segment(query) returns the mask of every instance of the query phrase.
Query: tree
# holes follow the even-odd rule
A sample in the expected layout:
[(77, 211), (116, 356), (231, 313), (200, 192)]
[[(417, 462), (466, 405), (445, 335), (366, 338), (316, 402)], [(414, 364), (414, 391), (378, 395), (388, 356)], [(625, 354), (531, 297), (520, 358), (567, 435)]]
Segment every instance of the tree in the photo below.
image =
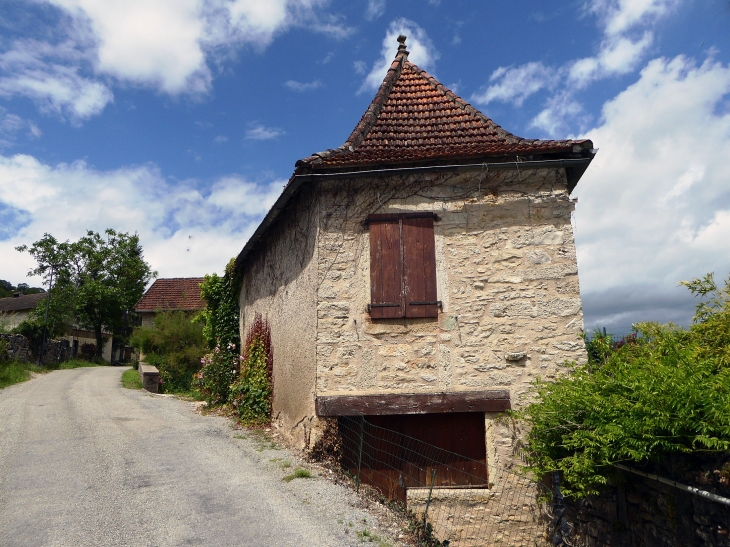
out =
[[(103, 330), (121, 334), (126, 330), (129, 315), (144, 292), (145, 286), (157, 275), (144, 260), (138, 236), (107, 229), (104, 233), (105, 237), (91, 230), (76, 242), (59, 242), (49, 233), (29, 247), (25, 245), (15, 248), (21, 252), (29, 252), (39, 265), (29, 272), (29, 276), (40, 275), (50, 284), (51, 274), (54, 278), (53, 288), (50, 293), (53, 314), (49, 314), (49, 326), (57, 328), (60, 322), (72, 320), (80, 326), (93, 331), (97, 342), (97, 356), (101, 356), (104, 343)], [(36, 316), (41, 312), (38, 308)]]

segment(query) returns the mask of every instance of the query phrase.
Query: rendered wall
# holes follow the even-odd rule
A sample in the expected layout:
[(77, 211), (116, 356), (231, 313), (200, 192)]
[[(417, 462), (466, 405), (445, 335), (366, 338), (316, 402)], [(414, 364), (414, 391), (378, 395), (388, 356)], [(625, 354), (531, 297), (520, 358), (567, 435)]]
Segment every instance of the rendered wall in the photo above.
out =
[[(564, 170), (510, 171), (362, 179), (322, 183), (319, 191), (322, 199), (318, 248), (318, 274), (317, 395), (506, 389), (511, 391), (513, 409), (525, 403), (530, 383), (538, 376), (548, 380), (562, 373), (564, 361), (585, 362), (586, 354), (581, 334), (583, 325), (574, 242), (570, 219), (574, 204), (569, 200)], [(366, 308), (369, 301), (369, 235), (362, 222), (369, 213), (418, 211), (434, 211), (443, 219), (435, 224), (438, 296), (444, 305), (438, 319), (409, 319), (371, 320)]]
[(271, 326), (274, 366), (273, 421), (282, 433), (298, 446), (304, 448), (309, 446), (314, 414), (314, 388), (315, 384), (317, 319), (316, 310), (317, 278), (316, 240), (317, 228), (317, 204), (311, 189), (298, 195), (286, 213), (270, 229), (243, 264), (243, 280), (239, 303), (241, 311), (241, 337), (245, 341), (246, 331), (257, 313), (268, 319)]

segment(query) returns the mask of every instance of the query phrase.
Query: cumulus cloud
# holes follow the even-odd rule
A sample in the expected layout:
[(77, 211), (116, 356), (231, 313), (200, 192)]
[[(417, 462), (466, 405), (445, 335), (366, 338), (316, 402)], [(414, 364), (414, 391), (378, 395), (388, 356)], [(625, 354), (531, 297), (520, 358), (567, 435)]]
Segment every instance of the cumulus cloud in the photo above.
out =
[(170, 184), (155, 165), (136, 166), (107, 171), (96, 170), (84, 163), (48, 165), (29, 155), (0, 156), (0, 218), (13, 220), (12, 227), (0, 230), (0, 255), (7, 258), (3, 265), (4, 277), (21, 282), (33, 264), (29, 256), (15, 252), (14, 246), (39, 240), (46, 231), (61, 240), (78, 238), (88, 229), (99, 231), (109, 228), (140, 234), (146, 260), (163, 276), (196, 276), (215, 271), (221, 274), (227, 261), (238, 253), (262, 217), (278, 196), (285, 181), (275, 180), (265, 184), (258, 184), (237, 175), (222, 177), (207, 191), (200, 190), (193, 181)]
[(251, 140), (268, 140), (277, 138), (285, 133), (284, 131), (278, 128), (268, 127), (259, 124), (257, 124), (246, 131), (245, 138)]
[(529, 97), (543, 90), (554, 91), (555, 95), (548, 100), (544, 108), (532, 121), (531, 126), (542, 129), (553, 137), (564, 126), (556, 120), (572, 120), (584, 113), (582, 107), (573, 99), (572, 94), (599, 80), (629, 73), (637, 69), (653, 42), (653, 33), (648, 28), (672, 10), (681, 0), (597, 0), (584, 5), (585, 12), (597, 18), (602, 31), (602, 36), (595, 55), (570, 61), (560, 66), (547, 66), (539, 62), (531, 62), (517, 67), (500, 67), (490, 76), (489, 83), (478, 92), (472, 95), (471, 100), (478, 104), (487, 105), (493, 101), (510, 102), (519, 107)]
[[(394, 59), (398, 47), (397, 37), (402, 34), (408, 37), (406, 44), (409, 51), (409, 60), (423, 69), (432, 72), (440, 55), (424, 30), (414, 22), (404, 18), (400, 18), (390, 23), (382, 44), (381, 56), (374, 64), (371, 70), (366, 77), (358, 93), (378, 89)], [(356, 72), (359, 66), (355, 64)]]
[(83, 63), (89, 59), (78, 42), (70, 41), (54, 45), (33, 40), (20, 40), (13, 43), (10, 49), (0, 54), (0, 95), (7, 97), (24, 96), (31, 98), (42, 112), (56, 113), (67, 117), (73, 122), (86, 119), (101, 112), (107, 104), (113, 100), (113, 94), (104, 84), (82, 74)]
[[(628, 322), (648, 319), (679, 318), (686, 324), (694, 313), (690, 300), (676, 285), (678, 281), (701, 276), (713, 270), (719, 278), (725, 278), (730, 271), (730, 194), (727, 182), (730, 178), (730, 112), (721, 106), (730, 94), (730, 68), (710, 59), (699, 65), (689, 58), (680, 56), (672, 59), (655, 59), (647, 64), (637, 81), (604, 105), (600, 124), (582, 136), (592, 139), (600, 151), (574, 192), (580, 198), (575, 217), (577, 245), (582, 291), (586, 301), (586, 326), (602, 326), (600, 322)], [(626, 312), (620, 318), (608, 304), (612, 290), (617, 302), (626, 306)], [(633, 310), (630, 295), (638, 290), (644, 295), (642, 310)]]
[(517, 67), (501, 67), (494, 71), (489, 80), (493, 83), (479, 93), (472, 95), (472, 100), (480, 104), (488, 104), (495, 100), (506, 102), (511, 102), (520, 107), (526, 98), (544, 88), (553, 88), (559, 80), (559, 73), (552, 68), (546, 66), (539, 62), (531, 62)]
[(324, 85), (320, 80), (315, 80), (311, 82), (305, 83), (292, 80), (288, 80), (284, 85), (289, 89), (296, 92), (305, 92), (320, 88)]
[(369, 21), (371, 21), (378, 18), (384, 14), (386, 6), (386, 0), (369, 0), (365, 14), (365, 18)]
[(222, 61), (241, 47), (250, 46), (260, 50), (268, 46), (277, 35), (293, 27), (300, 27), (341, 39), (351, 34), (352, 28), (345, 26), (340, 19), (323, 11), (329, 0), (155, 0), (41, 0), (58, 8), (62, 14), (52, 34), (64, 36), (60, 42), (18, 41), (0, 55), (0, 96), (27, 96), (35, 101), (41, 111), (59, 113), (76, 123), (100, 113), (114, 97), (109, 87), (115, 81), (150, 87), (169, 94), (203, 94), (210, 90), (212, 82), (211, 61)]

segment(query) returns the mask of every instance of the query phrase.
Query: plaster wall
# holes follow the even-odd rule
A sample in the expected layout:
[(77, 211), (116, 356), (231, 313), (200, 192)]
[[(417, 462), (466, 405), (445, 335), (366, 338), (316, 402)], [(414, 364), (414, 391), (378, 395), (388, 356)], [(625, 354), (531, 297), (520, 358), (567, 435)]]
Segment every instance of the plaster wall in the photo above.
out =
[(0, 313), (0, 326), (1, 326), (8, 330), (12, 330), (29, 317), (30, 310), (20, 310), (7, 313)]
[[(317, 245), (317, 395), (510, 389), (513, 409), (526, 404), (530, 383), (537, 377), (550, 379), (560, 375), (565, 361), (584, 363), (587, 357), (581, 336), (583, 321), (571, 219), (574, 203), (569, 199), (564, 169), (408, 176), (320, 183), (320, 221)], [(442, 219), (434, 224), (436, 248), (438, 297), (444, 305), (438, 319), (409, 319), (371, 320), (367, 308), (370, 297), (369, 234), (362, 222), (370, 213), (433, 211)]]
[(317, 291), (317, 202), (311, 189), (300, 193), (286, 214), (281, 216), (246, 260), (243, 266), (243, 280), (239, 302), (241, 313), (241, 338), (245, 341), (246, 331), (257, 313), (268, 319), (271, 329), (274, 360), (273, 379), (273, 421), (281, 433), (297, 446), (305, 448), (310, 445), (315, 412), (314, 401), (317, 319), (316, 305)]

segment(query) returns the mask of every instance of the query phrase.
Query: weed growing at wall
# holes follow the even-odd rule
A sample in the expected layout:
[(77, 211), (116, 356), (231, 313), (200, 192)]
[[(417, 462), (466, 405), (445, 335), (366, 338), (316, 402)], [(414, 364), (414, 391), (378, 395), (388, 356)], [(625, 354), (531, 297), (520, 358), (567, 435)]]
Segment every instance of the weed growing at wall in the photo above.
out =
[(730, 368), (728, 345), (730, 341), (730, 278), (723, 289), (717, 288), (711, 278), (684, 283), (693, 293), (712, 297), (709, 305), (701, 302), (694, 324), (687, 330), (671, 325), (643, 323), (636, 326), (638, 336), (622, 343), (614, 343), (609, 339), (596, 341), (588, 364), (577, 368), (568, 376), (549, 383), (538, 381), (535, 387), (536, 402), (517, 414), (532, 426), (527, 438), (528, 466), (538, 475), (558, 470), (563, 472), (566, 493), (579, 497), (595, 493), (601, 485), (606, 484), (614, 463), (660, 461), (675, 453), (730, 451)]
[(231, 402), (238, 412), (243, 423), (251, 425), (263, 423), (270, 420), (271, 414), (273, 355), (270, 324), (257, 313), (248, 331), (241, 363), (241, 371), (238, 380), (231, 388)]

